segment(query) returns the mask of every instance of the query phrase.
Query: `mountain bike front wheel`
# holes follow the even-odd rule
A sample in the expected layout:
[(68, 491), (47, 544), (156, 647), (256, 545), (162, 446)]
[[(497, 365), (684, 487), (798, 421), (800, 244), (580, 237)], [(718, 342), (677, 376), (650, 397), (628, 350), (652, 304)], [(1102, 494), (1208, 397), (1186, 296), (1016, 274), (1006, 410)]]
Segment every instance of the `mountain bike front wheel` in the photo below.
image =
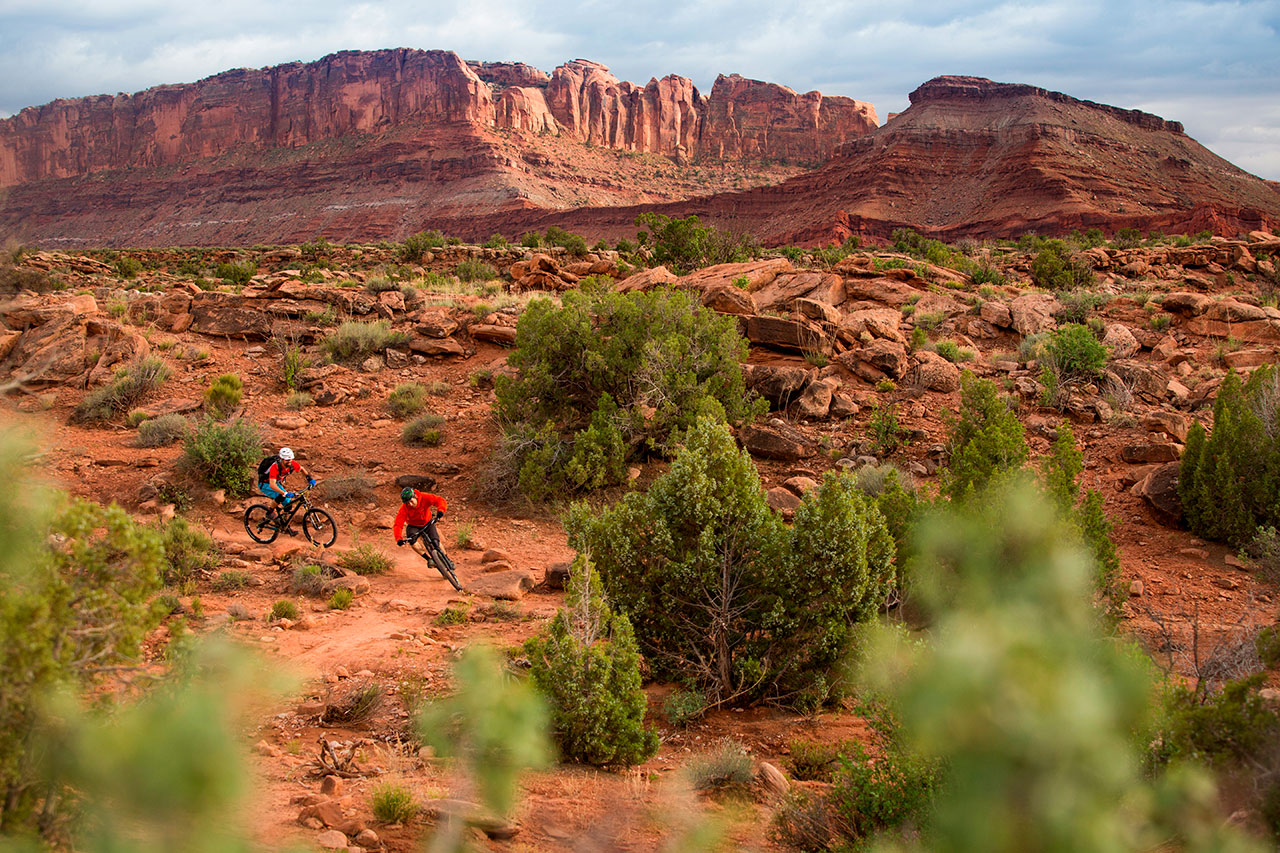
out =
[(462, 587), (458, 580), (452, 561), (437, 544), (427, 539), (425, 543), (427, 550), (431, 557), (432, 562), (444, 578), (448, 580), (457, 591), (461, 591)]
[(336, 525), (331, 515), (325, 510), (310, 508), (303, 517), (303, 530), (306, 537), (312, 544), (321, 547), (330, 547), (336, 540), (337, 534)]

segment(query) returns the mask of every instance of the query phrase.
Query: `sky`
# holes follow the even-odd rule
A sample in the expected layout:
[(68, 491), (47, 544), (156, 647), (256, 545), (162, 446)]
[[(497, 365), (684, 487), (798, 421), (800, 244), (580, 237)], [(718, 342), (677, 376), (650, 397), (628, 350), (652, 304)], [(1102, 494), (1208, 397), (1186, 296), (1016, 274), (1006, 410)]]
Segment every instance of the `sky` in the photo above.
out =
[(165, 0), (0, 0), (0, 117), (59, 98), (138, 91), (155, 85), (192, 82), (228, 69), (315, 60), (338, 50), (404, 47), (453, 50), (465, 59), (524, 62), (547, 71), (576, 57), (605, 63), (619, 79), (641, 83), (673, 72), (689, 78), (706, 94), (720, 72), (871, 102), (881, 120), (908, 107), (908, 93), (933, 76), (954, 73), (1038, 86), (1087, 100), (1147, 111), (1184, 124), (1188, 134), (1211, 150), (1256, 175), (1280, 181), (1280, 0), (1065, 0), (1003, 3), (975, 0), (868, 2), (861, 0), (689, 0), (679, 3), (603, 0), (392, 0), (381, 2), (222, 0), (186, 4)]

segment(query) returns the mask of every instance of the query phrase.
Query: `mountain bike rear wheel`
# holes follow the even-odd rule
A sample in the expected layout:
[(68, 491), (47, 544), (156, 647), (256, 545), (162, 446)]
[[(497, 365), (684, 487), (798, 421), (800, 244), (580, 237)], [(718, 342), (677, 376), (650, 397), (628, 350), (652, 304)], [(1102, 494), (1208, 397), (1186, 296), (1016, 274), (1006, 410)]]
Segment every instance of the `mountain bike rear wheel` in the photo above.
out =
[(253, 504), (246, 508), (243, 519), (246, 531), (250, 538), (261, 544), (268, 544), (274, 541), (279, 533), (278, 520), (275, 515), (274, 507), (261, 504)]

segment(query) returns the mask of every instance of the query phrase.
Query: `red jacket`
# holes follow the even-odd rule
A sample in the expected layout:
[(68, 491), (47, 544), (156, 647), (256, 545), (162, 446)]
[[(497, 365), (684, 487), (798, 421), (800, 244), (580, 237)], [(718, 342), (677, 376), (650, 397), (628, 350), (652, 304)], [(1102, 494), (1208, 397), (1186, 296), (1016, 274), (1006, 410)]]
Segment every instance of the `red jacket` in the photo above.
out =
[(406, 503), (402, 503), (393, 523), (393, 533), (396, 540), (404, 538), (404, 528), (406, 524), (413, 526), (425, 526), (431, 519), (431, 507), (437, 508), (441, 514), (447, 510), (447, 500), (436, 495), (415, 490), (415, 494), (418, 499), (418, 506), (412, 507)]

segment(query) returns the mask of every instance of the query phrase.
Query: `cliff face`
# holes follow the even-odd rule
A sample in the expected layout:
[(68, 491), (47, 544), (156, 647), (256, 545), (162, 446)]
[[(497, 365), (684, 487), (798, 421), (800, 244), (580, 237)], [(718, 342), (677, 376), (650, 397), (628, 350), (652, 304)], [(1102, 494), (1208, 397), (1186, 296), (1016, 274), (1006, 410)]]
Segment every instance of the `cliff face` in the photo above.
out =
[(563, 133), (576, 140), (613, 148), (673, 155), (822, 160), (840, 144), (876, 128), (874, 112), (867, 104), (811, 93), (801, 96), (783, 87), (735, 78), (720, 78), (709, 100), (702, 98), (690, 80), (670, 75), (641, 87), (616, 80), (603, 65), (583, 60), (568, 63), (549, 75), (521, 63), (465, 63), (453, 52), (399, 49), (373, 52), (341, 52), (315, 62), (227, 72), (193, 84), (156, 87), (136, 94), (61, 100), (0, 120), (0, 187), (51, 178), (75, 177), (112, 169), (159, 168), (242, 149), (294, 148), (357, 134), (375, 134), (406, 125), (463, 123), (533, 133)]

